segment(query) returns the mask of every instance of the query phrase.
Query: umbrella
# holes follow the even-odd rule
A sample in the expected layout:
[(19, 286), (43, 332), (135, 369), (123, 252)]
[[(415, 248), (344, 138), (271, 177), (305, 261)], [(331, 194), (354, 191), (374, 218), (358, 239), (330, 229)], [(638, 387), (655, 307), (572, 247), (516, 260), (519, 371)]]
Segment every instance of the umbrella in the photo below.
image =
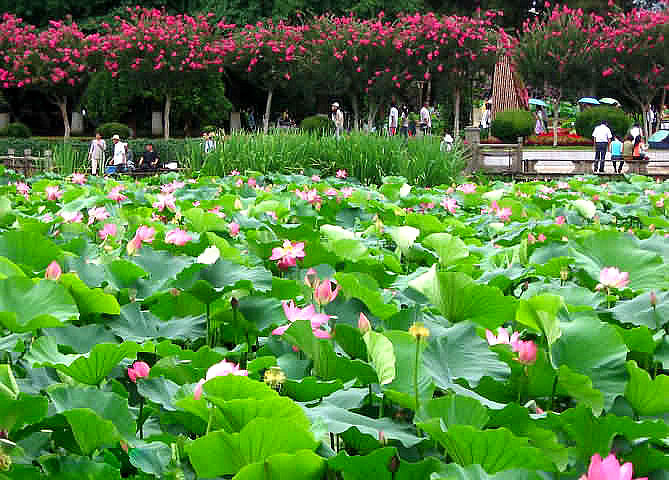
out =
[(600, 103), (597, 99), (589, 97), (584, 97), (579, 100), (578, 103), (584, 103), (588, 104), (599, 105)]
[(614, 105), (620, 105), (620, 103), (618, 100), (611, 98), (610, 98), (606, 97), (608, 98), (603, 98), (598, 101), (603, 104)]
[(542, 100), (533, 98), (529, 100), (529, 104), (532, 105), (540, 106), (544, 107), (548, 107), (548, 104)]

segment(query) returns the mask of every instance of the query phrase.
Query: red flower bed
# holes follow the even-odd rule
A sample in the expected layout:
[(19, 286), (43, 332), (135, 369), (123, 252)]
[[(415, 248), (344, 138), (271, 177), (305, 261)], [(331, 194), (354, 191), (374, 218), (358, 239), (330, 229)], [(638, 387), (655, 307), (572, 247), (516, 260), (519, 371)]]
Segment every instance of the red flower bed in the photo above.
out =
[[(575, 134), (559, 135), (558, 136), (558, 146), (592, 146), (593, 143), (591, 139), (585, 138)], [(534, 135), (526, 138), (525, 145), (530, 146), (553, 146), (553, 134)]]

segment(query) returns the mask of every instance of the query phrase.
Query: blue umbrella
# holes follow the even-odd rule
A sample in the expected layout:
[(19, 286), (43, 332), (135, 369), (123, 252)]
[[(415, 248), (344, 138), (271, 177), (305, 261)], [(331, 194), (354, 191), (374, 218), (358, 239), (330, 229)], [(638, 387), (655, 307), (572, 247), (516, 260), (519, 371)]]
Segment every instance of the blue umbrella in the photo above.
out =
[(544, 107), (548, 107), (548, 104), (542, 100), (533, 98), (529, 100), (529, 104), (532, 105), (540, 106)]
[(599, 105), (600, 103), (597, 99), (589, 97), (584, 97), (579, 100), (578, 103), (584, 103), (588, 104)]

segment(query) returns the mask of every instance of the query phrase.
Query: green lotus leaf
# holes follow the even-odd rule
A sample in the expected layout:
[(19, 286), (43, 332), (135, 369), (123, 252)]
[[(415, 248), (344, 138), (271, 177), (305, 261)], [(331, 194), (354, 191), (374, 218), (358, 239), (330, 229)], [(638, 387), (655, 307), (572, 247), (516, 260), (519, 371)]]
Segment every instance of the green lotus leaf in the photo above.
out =
[(669, 376), (661, 374), (652, 379), (648, 372), (638, 367), (635, 361), (628, 361), (626, 365), (630, 376), (630, 380), (625, 389), (625, 397), (630, 403), (638, 415), (645, 416), (660, 416), (669, 412)]

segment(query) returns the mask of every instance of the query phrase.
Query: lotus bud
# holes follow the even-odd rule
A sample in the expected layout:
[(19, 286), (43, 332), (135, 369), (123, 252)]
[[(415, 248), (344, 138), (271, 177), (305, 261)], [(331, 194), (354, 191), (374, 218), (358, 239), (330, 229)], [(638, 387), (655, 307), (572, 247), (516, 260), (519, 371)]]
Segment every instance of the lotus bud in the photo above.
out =
[(138, 361), (133, 363), (132, 367), (127, 369), (128, 376), (133, 383), (136, 383), (137, 379), (146, 377), (150, 374), (150, 369), (149, 365), (142, 361)]
[(384, 446), (387, 444), (387, 440), (386, 438), (383, 430), (380, 430), (378, 434), (378, 439), (380, 444)]
[(51, 280), (58, 281), (62, 273), (61, 267), (59, 265), (56, 261), (52, 261), (47, 268), (45, 274), (45, 278)]
[(360, 331), (364, 334), (371, 330), (371, 325), (367, 317), (361, 312), (360, 312), (359, 316), (358, 327)]
[(430, 332), (428, 328), (426, 328), (422, 322), (416, 322), (409, 328), (409, 332), (418, 342), (422, 339), (430, 336)]
[(657, 296), (655, 292), (656, 291), (651, 291), (650, 294), (650, 303), (654, 310), (656, 308), (657, 304)]

